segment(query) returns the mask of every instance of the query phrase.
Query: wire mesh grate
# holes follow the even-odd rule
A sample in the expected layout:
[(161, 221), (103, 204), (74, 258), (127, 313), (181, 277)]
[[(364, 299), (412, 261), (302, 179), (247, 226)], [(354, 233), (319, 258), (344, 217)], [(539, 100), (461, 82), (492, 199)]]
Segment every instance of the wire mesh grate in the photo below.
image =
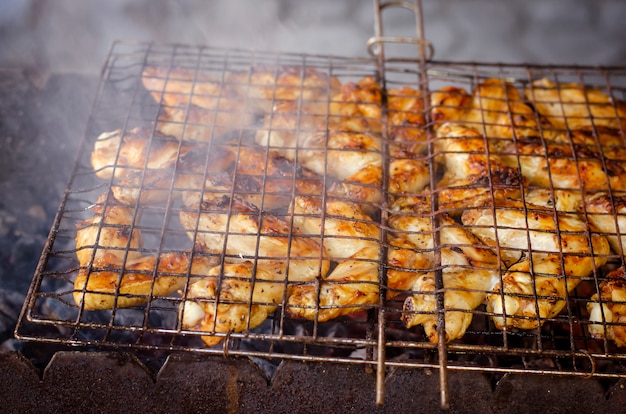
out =
[(623, 376), (623, 264), (624, 144), (626, 69), (447, 62), (385, 59), (383, 71), (377, 59), (270, 53), (187, 46), (116, 42), (109, 54), (82, 148), (31, 287), (16, 332), (20, 338), (50, 342), (175, 351), (409, 367), (437, 368), (445, 359), (448, 369), (616, 377)]

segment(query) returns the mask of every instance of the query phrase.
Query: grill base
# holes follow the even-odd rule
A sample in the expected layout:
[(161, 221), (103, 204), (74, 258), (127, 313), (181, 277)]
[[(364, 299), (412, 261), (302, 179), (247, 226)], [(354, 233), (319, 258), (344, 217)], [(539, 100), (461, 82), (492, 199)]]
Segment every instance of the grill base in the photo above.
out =
[[(345, 407), (347, 412), (440, 412), (437, 374), (430, 370), (394, 369), (387, 373), (385, 407), (377, 409), (371, 397), (375, 387), (375, 375), (358, 366), (323, 363), (305, 363), (284, 360), (270, 382), (249, 360), (187, 355), (171, 355), (155, 375), (144, 364), (130, 354), (113, 352), (58, 352), (43, 370), (38, 370), (18, 352), (0, 352), (0, 404), (10, 412), (41, 412), (41, 406), (52, 412), (96, 412), (106, 407), (107, 411), (182, 412), (200, 411), (223, 412), (330, 412), (337, 407)], [(498, 380), (477, 372), (449, 372), (451, 407), (449, 412), (537, 412), (543, 410), (553, 413), (584, 412), (619, 412), (626, 401), (626, 380), (603, 384), (599, 380), (554, 376), (506, 374)]]

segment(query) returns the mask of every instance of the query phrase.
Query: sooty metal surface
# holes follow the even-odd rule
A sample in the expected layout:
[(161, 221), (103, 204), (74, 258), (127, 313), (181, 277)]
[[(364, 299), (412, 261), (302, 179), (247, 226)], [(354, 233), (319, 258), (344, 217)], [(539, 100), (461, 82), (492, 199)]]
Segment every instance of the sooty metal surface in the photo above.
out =
[(397, 412), (416, 411), (430, 413), (445, 412), (460, 413), (477, 411), (491, 413), (513, 410), (526, 413), (542, 410), (558, 413), (565, 413), (578, 410), (586, 412), (619, 412), (626, 397), (623, 380), (606, 386), (594, 379), (506, 374), (493, 386), (484, 374), (477, 372), (451, 372), (451, 404), (449, 412), (439, 408), (438, 379), (433, 371), (401, 368), (389, 373), (385, 385), (387, 397), (385, 407), (376, 407), (371, 397), (375, 387), (375, 376), (358, 366), (337, 364), (284, 361), (270, 382), (255, 366), (245, 359), (173, 354), (155, 374), (130, 354), (115, 352), (58, 352), (44, 369), (37, 369), (17, 352), (0, 352), (0, 402), (8, 411), (17, 413), (66, 410), (72, 412), (126, 411), (175, 412), (271, 412), (284, 413), (303, 410), (309, 412), (328, 412), (341, 407), (344, 412)]

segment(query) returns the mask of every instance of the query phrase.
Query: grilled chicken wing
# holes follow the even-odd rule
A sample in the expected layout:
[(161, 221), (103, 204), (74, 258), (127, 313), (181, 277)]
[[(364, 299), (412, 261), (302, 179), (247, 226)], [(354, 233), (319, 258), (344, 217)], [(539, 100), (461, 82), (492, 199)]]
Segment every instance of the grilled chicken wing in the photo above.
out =
[(285, 158), (277, 152), (260, 147), (242, 147), (237, 147), (237, 159), (234, 182), (234, 192), (246, 201), (257, 206), (263, 210), (285, 209), (289, 204), (295, 195), (321, 194), (324, 184), (322, 178), (313, 171), (298, 165), (294, 162)]
[(285, 280), (286, 274), (274, 271), (278, 266), (270, 266), (266, 268), (261, 264), (246, 261), (241, 263), (232, 264), (226, 263), (221, 266), (215, 266), (209, 270), (204, 278), (190, 285), (187, 293), (181, 292), (185, 300), (181, 305), (180, 311), (183, 329), (205, 332), (202, 338), (206, 345), (211, 346), (216, 345), (224, 339), (223, 335), (210, 335), (215, 333), (224, 334), (231, 332), (243, 332), (254, 328), (262, 324), (284, 299), (286, 285)]
[(572, 190), (552, 190), (548, 188), (536, 188), (527, 192), (524, 197), (525, 202), (532, 206), (537, 206), (554, 209), (558, 212), (573, 213), (579, 213), (582, 203), (583, 197), (580, 191)]
[(309, 135), (297, 144), (302, 148), (298, 153), (298, 161), (304, 166), (321, 175), (327, 175), (339, 181), (336, 185), (330, 187), (330, 194), (344, 195), (351, 199), (376, 203), (381, 201), (382, 167), (381, 141), (379, 137), (371, 134), (332, 131), (332, 132)]
[[(339, 181), (330, 187), (330, 194), (378, 204), (382, 199), (380, 189), (382, 182), (382, 143), (380, 134), (382, 127), (382, 91), (374, 78), (366, 77), (355, 83), (346, 83), (331, 101), (329, 107), (322, 110), (316, 107), (287, 102), (274, 106), (273, 112), (266, 117), (265, 127), (257, 133), (257, 143), (278, 150), (289, 159), (297, 159), (299, 163), (321, 175), (325, 175)], [(414, 153), (424, 148), (424, 129), (423, 100), (419, 91), (404, 88), (390, 91), (388, 101), (390, 113), (388, 135), (391, 139), (390, 154), (398, 159), (398, 163), (407, 163)]]
[(91, 156), (91, 162), (98, 178), (109, 179), (114, 175), (115, 179), (111, 187), (116, 200), (128, 205), (135, 205), (138, 201), (142, 204), (151, 203), (161, 203), (166, 201), (172, 191), (193, 188), (202, 188), (203, 175), (227, 171), (234, 165), (235, 155), (234, 148), (226, 145), (215, 145), (210, 148), (205, 145), (197, 145), (181, 142), (175, 138), (145, 129), (136, 128), (123, 134), (121, 130), (101, 134), (96, 141)]
[(157, 123), (157, 129), (166, 134), (175, 136), (185, 140), (192, 139), (202, 141), (209, 141), (211, 137), (227, 131), (247, 125), (252, 121), (255, 109), (252, 104), (247, 102), (236, 87), (200, 71), (184, 68), (150, 67), (145, 67), (142, 77), (142, 82), (145, 88), (160, 106), (160, 111)]
[(232, 148), (236, 158), (235, 166), (233, 171), (212, 171), (216, 168), (204, 169), (199, 166), (197, 168), (198, 173), (206, 169), (207, 174), (204, 186), (194, 186), (192, 182), (187, 182), (187, 190), (201, 190), (216, 191), (228, 194), (232, 191), (239, 199), (256, 206), (261, 210), (268, 211), (281, 209), (285, 210), (289, 205), (294, 195), (321, 194), (324, 184), (322, 178), (313, 172), (305, 168), (297, 166), (294, 162), (282, 157), (278, 152), (255, 146), (239, 146)]
[[(393, 293), (410, 289), (411, 295), (404, 301), (402, 320), (408, 328), (418, 325), (423, 325), (427, 336), (431, 342), (438, 342), (437, 319), (437, 294), (435, 269), (434, 235), (431, 217), (424, 212), (425, 206), (415, 205), (404, 205), (400, 210), (396, 211), (389, 221), (390, 226), (395, 230), (395, 234), (390, 240), (390, 248), (388, 254), (388, 263), (391, 267), (388, 271), (388, 285)], [(441, 274), (444, 292), (445, 326), (446, 340), (451, 341), (462, 337), (472, 321), (472, 311), (482, 303), (499, 279), (501, 264), (496, 254), (473, 235), (446, 215), (440, 215), (439, 220), (439, 239), (441, 262)]]
[(102, 179), (110, 179), (114, 174), (116, 178), (122, 178), (127, 175), (128, 169), (142, 170), (147, 169), (171, 169), (177, 162), (179, 157), (183, 157), (193, 148), (188, 145), (183, 145), (176, 139), (156, 132), (151, 140), (152, 133), (148, 129), (135, 128), (124, 133), (120, 129), (102, 134), (98, 137), (94, 145), (94, 149), (91, 155), (91, 163), (97, 176)]
[(122, 137), (121, 131), (104, 134), (96, 142), (92, 157), (93, 166), (100, 178), (112, 178), (114, 167), (117, 180), (111, 187), (117, 200), (128, 205), (155, 203), (164, 203), (172, 192), (179, 193), (183, 190), (200, 190), (206, 186), (212, 187), (234, 175), (229, 183), (245, 200), (268, 210), (287, 207), (293, 194), (319, 194), (324, 184), (317, 174), (304, 168), (297, 168), (293, 162), (266, 148), (225, 144), (207, 146), (202, 144), (182, 143), (172, 137), (164, 137), (158, 133), (151, 139), (149, 130), (134, 129)]
[[(382, 102), (383, 92), (377, 81), (371, 77), (364, 77), (356, 83), (347, 83), (343, 85), (339, 93), (332, 98), (330, 109), (330, 124), (327, 129), (380, 134), (382, 130)], [(389, 90), (387, 94), (387, 134), (391, 141), (391, 154), (395, 151), (403, 151), (413, 153), (419, 153), (424, 149), (425, 141), (425, 130), (424, 99), (421, 92), (408, 87)]]
[(441, 126), (437, 131), (437, 137), (435, 147), (437, 155), (436, 159), (444, 166), (444, 175), (437, 185), (439, 196), (439, 208), (454, 210), (464, 209), (471, 206), (482, 206), (491, 204), (493, 199), (520, 198), (522, 186), (525, 182), (518, 169), (507, 165), (497, 153), (491, 153), (495, 149), (487, 147), (491, 142), (479, 134), (475, 129), (449, 123)]
[(342, 83), (335, 77), (319, 71), (314, 68), (304, 68), (292, 66), (284, 66), (276, 68), (259, 65), (252, 68), (249, 72), (227, 72), (226, 81), (231, 83), (239, 90), (240, 94), (256, 100), (255, 105), (258, 113), (266, 114), (270, 112), (272, 107), (276, 102), (285, 101), (299, 101), (327, 107), (329, 98), (338, 92)]
[(200, 193), (194, 192), (187, 193), (184, 200), (186, 207), (179, 213), (181, 224), (198, 248), (216, 254), (224, 253), (226, 262), (253, 260), (257, 256), (259, 265), (266, 266), (270, 263), (278, 263), (278, 268), (273, 270), (282, 274), (287, 274), (291, 281), (308, 281), (318, 277), (323, 277), (327, 274), (330, 264), (326, 250), (312, 238), (303, 236), (298, 230), (284, 220), (276, 216), (262, 212), (256, 207), (236, 197), (231, 197), (230, 191), (214, 192), (207, 190), (200, 200)]
[(382, 91), (379, 84), (371, 77), (364, 77), (356, 83), (351, 82), (344, 84), (338, 94), (333, 97), (330, 104), (330, 113), (332, 125), (332, 129), (339, 129), (345, 131), (376, 133), (381, 133), (382, 110), (381, 106), (382, 98)]
[(228, 71), (218, 78), (202, 71), (183, 68), (148, 67), (143, 72), (142, 81), (144, 86), (161, 106), (161, 111), (157, 128), (163, 132), (184, 139), (206, 141), (229, 130), (238, 129), (250, 124), (256, 115), (270, 112), (273, 102), (277, 100), (326, 100), (341, 86), (338, 80), (312, 68), (303, 69), (290, 67), (274, 70), (267, 68), (255, 68), (248, 72)]
[(134, 227), (135, 217), (133, 210), (118, 204), (110, 197), (103, 196), (93, 208), (94, 216), (78, 224), (76, 246), (80, 269), (74, 283), (74, 299), (77, 305), (86, 310), (111, 309), (115, 307), (127, 307), (144, 303), (153, 298), (169, 295), (184, 286), (189, 276), (200, 276), (217, 263), (215, 258), (187, 253), (165, 253), (158, 255), (143, 255), (140, 250), (142, 243), (140, 230)]
[(612, 196), (607, 193), (598, 193), (590, 196), (585, 199), (585, 208), (589, 222), (593, 231), (607, 238), (615, 253), (622, 255), (626, 254), (626, 196), (617, 194)]
[(599, 339), (605, 338), (614, 342), (617, 346), (622, 347), (626, 346), (626, 281), (623, 267), (611, 271), (600, 284), (600, 294), (596, 293), (591, 297), (591, 301), (587, 303), (587, 309), (589, 313), (589, 322), (588, 329), (592, 337)]
[(412, 157), (410, 158), (401, 158), (395, 159), (390, 162), (389, 173), (389, 182), (387, 190), (392, 200), (409, 195), (417, 194), (430, 184), (430, 172), (428, 162), (422, 159)]
[(193, 280), (203, 276), (218, 262), (215, 258), (192, 254), (187, 252), (179, 253), (168, 252), (155, 256), (143, 256), (137, 259), (122, 261), (109, 260), (99, 266), (94, 265), (91, 269), (81, 267), (75, 281), (73, 295), (76, 304), (86, 310), (102, 310), (140, 305), (156, 298), (165, 297), (182, 288), (189, 280)]
[(604, 237), (595, 235), (589, 236), (585, 223), (576, 214), (560, 213), (544, 207), (528, 205), (519, 201), (503, 200), (495, 207), (495, 215), (491, 208), (466, 210), (462, 216), (463, 223), (485, 243), (498, 248), (501, 259), (510, 267), (503, 277), (502, 282), (487, 299), (488, 312), (493, 312), (492, 319), (498, 328), (511, 327), (530, 329), (538, 327), (542, 321), (558, 314), (566, 304), (566, 294), (576, 287), (583, 278), (587, 277), (606, 262), (610, 250), (608, 242)]
[(374, 134), (345, 131), (320, 131), (296, 134), (292, 134), (295, 141), (283, 141), (281, 135), (272, 133), (270, 137), (280, 137), (280, 141), (269, 141), (256, 140), (261, 145), (267, 145), (274, 150), (278, 151), (291, 161), (297, 159), (299, 164), (321, 175), (326, 175), (339, 181), (329, 193), (343, 195), (357, 200), (375, 202), (380, 202), (381, 198), (380, 187), (382, 183), (382, 145), (380, 137)]
[(390, 152), (391, 156), (396, 156), (399, 152), (413, 154), (417, 154), (423, 152), (426, 148), (426, 140), (425, 127), (426, 123), (424, 105), (424, 98), (421, 91), (406, 87), (396, 89), (391, 89), (388, 93), (387, 99), (388, 119), (388, 134), (392, 140), (392, 145), (390, 145)]
[(591, 135), (591, 131), (585, 130), (578, 130), (556, 135), (552, 141), (547, 141), (537, 137), (531, 137), (518, 140), (511, 151), (519, 155), (519, 164), (523, 175), (527, 178), (529, 185), (546, 188), (553, 188), (563, 190), (604, 190), (609, 187), (616, 190), (626, 190), (626, 153), (615, 131), (597, 127), (598, 143)]
[(618, 129), (626, 130), (626, 106), (621, 102), (608, 95), (601, 90), (574, 83), (564, 83), (556, 84), (549, 79), (545, 78), (534, 82), (528, 87), (524, 89), (524, 94), (528, 100), (532, 102), (537, 111), (548, 120), (556, 128), (575, 130), (583, 127), (602, 126)]
[(133, 260), (142, 256), (139, 250), (143, 243), (140, 230), (132, 225), (135, 221), (133, 210), (125, 206), (119, 205), (114, 198), (104, 193), (90, 209), (93, 213), (92, 217), (77, 224), (76, 241), (76, 252), (80, 266), (88, 266), (90, 262), (104, 264), (110, 260), (116, 261)]
[(319, 293), (317, 284), (305, 284), (294, 286), (288, 301), (288, 310), (291, 316), (324, 322), (337, 317), (361, 311), (378, 303), (379, 293), (379, 277), (380, 231), (377, 224), (361, 210), (358, 204), (331, 199), (327, 199), (325, 208), (320, 197), (297, 197), (293, 204), (294, 224), (305, 235), (313, 237), (323, 243), (330, 259), (337, 262), (336, 267), (320, 282)]
[[(438, 124), (443, 124), (448, 122), (462, 124), (475, 129), (490, 139), (494, 140), (494, 145), (505, 143), (510, 139), (538, 135), (540, 131), (540, 122), (530, 106), (528, 106), (513, 84), (499, 79), (487, 79), (478, 85), (471, 95), (464, 89), (453, 87), (446, 87), (431, 94), (431, 103), (433, 107), (431, 114), (433, 120)], [(547, 135), (549, 131), (543, 130), (543, 136)]]

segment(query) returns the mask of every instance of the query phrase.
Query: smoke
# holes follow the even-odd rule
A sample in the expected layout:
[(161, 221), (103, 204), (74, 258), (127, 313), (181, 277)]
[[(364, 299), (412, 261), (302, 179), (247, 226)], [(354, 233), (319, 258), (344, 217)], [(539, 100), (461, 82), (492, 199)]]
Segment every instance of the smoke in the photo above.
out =
[[(324, 0), (313, 2), (293, 0), (212, 0), (87, 0), (78, 2), (71, 0), (0, 0), (0, 66), (34, 67), (56, 73), (76, 73), (97, 75), (113, 40), (135, 40), (275, 51), (354, 56), (366, 56), (366, 40), (373, 35), (374, 10), (372, 0)], [(570, 0), (551, 5), (539, 0), (506, 2), (447, 0), (437, 1), (427, 0), (423, 2), (426, 36), (435, 45), (437, 58), (445, 60), (466, 60), (542, 63), (620, 64), (626, 63), (626, 27), (620, 18), (626, 14), (626, 3), (608, 0), (597, 2)], [(385, 11), (387, 33), (411, 35), (415, 32), (412, 18), (398, 18), (403, 12)]]
[(98, 74), (111, 44), (116, 40), (135, 40), (223, 47), (319, 54), (366, 55), (366, 39), (373, 33), (373, 5), (368, 1), (359, 0), (310, 2), (241, 0), (237, 1), (165, 0), (114, 0), (110, 1), (36, 0), (0, 0), (0, 65), (34, 67), (56, 73)]

